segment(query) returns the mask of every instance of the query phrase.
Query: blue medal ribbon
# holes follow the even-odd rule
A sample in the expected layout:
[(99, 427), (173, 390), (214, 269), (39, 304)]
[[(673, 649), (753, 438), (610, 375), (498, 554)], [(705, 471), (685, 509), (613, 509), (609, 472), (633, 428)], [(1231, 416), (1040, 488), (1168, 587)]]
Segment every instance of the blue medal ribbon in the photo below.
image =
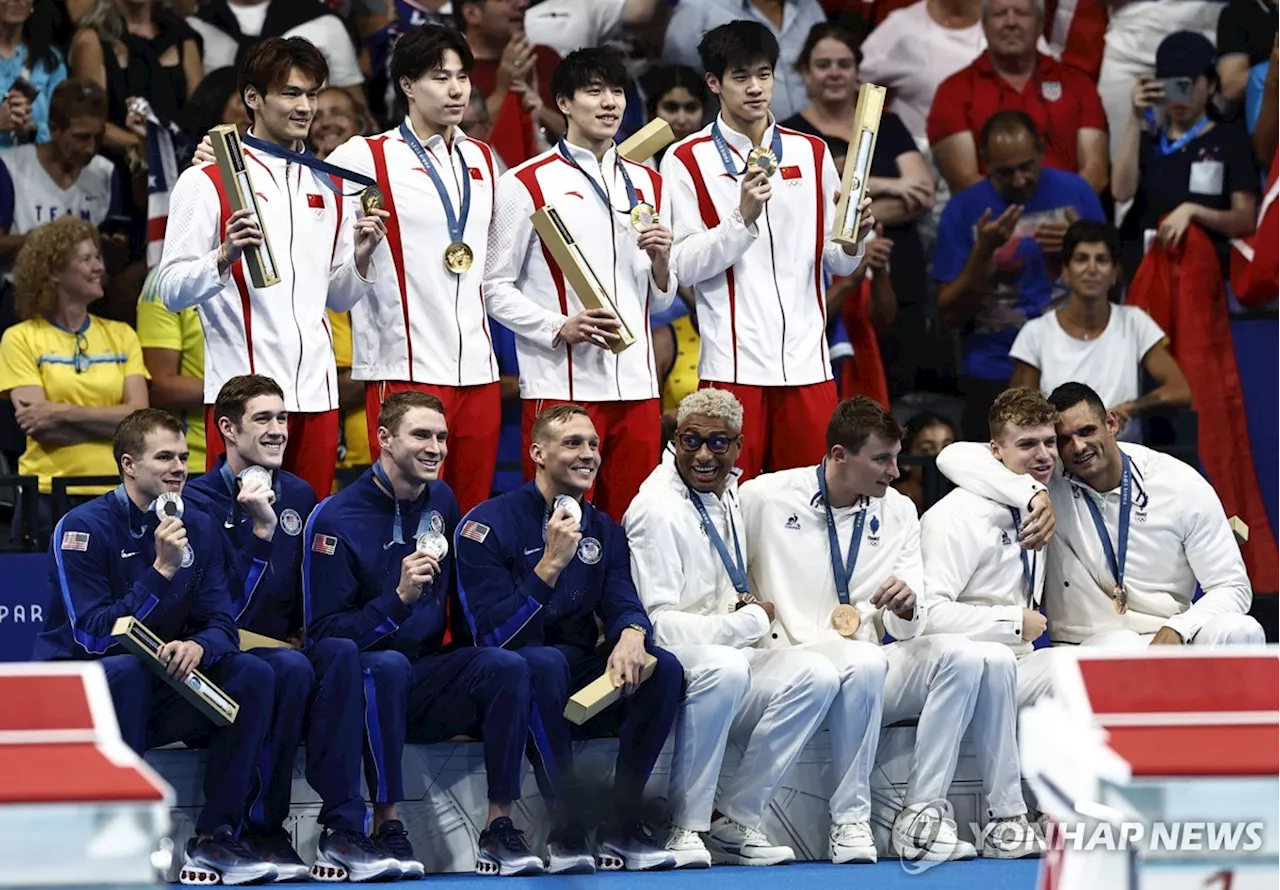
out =
[[(746, 172), (746, 165), (740, 172), (736, 166), (731, 151), (721, 131), (717, 120), (712, 126), (712, 138), (727, 173), (735, 179)], [(781, 165), (783, 154), (782, 142), (779, 130), (775, 122), (773, 129), (770, 148), (779, 165)]]
[(1202, 134), (1209, 125), (1209, 120), (1207, 116), (1203, 116), (1194, 126), (1175, 141), (1170, 142), (1166, 130), (1160, 133), (1159, 150), (1162, 156), (1169, 156), (1179, 151)]
[(1122, 463), (1122, 476), (1120, 488), (1120, 512), (1118, 538), (1114, 548), (1100, 509), (1087, 492), (1081, 495), (1089, 511), (1104, 551), (1104, 553), (1118, 589), (1123, 590), (1132, 505), (1131, 495), (1133, 482), (1131, 462), (1129, 456), (1121, 451)]
[(825, 459), (817, 468), (817, 476), (819, 491), (825, 511), (829, 542), (829, 554), (838, 594), (841, 604), (850, 604), (849, 584), (854, 574), (862, 537), (864, 525), (869, 506), (860, 511), (857, 515), (844, 564), (841, 564), (837, 529), (833, 511), (829, 501), (825, 476)]
[(140, 531), (136, 533), (132, 524), (132, 510), (136, 509), (128, 495), (122, 482), (113, 491), (114, 496), (126, 512), (126, 517), (129, 527), (130, 537), (136, 540), (140, 540), (145, 537), (148, 518), (151, 514), (150, 509), (143, 514), (143, 523)]
[[(1027, 550), (1019, 545), (1024, 580), (1027, 608), (1033, 608), (1035, 591), (1035, 582), (1036, 560), (1039, 554), (1033, 553), (1029, 558)], [(1013, 519), (1015, 542), (1021, 525), (1021, 517), (1020, 510), (1015, 507), (1008, 507), (1009, 511)]]
[(328, 177), (333, 176), (354, 182), (366, 187), (376, 186), (376, 181), (365, 175), (322, 161), (307, 151), (299, 152), (262, 140), (247, 132), (242, 138), (242, 143), (254, 149), (290, 162), (295, 162), (312, 170), (316, 180), (335, 194), (343, 197), (357, 193), (345, 193)]
[[(375, 460), (371, 467), (375, 477), (392, 499), (395, 505), (392, 544), (406, 544), (403, 537), (400, 501), (396, 496), (391, 482), (388, 475), (379, 460)], [(418, 522), (414, 540), (430, 531), (430, 512), (424, 503)], [(424, 494), (428, 488), (424, 487)]]
[(716, 550), (736, 592), (741, 596), (748, 595), (748, 587), (745, 563), (740, 544), (740, 540), (730, 511), (726, 510), (727, 523), (732, 534), (735, 547), (736, 561), (730, 554), (726, 544), (711, 518), (698, 492), (686, 483), (691, 501), (699, 513), (702, 525)]
[(461, 202), (459, 210), (455, 213), (449, 193), (436, 165), (415, 134), (406, 119), (400, 126), (400, 132), (405, 142), (414, 153), (434, 184), (444, 210), (450, 237), (452, 243), (463, 243), (466, 226), (469, 216), (471, 200), (471, 171), (459, 149), (458, 156), (463, 168), (463, 174), (461, 178)]
[[(563, 136), (557, 144), (557, 150), (564, 160), (575, 168), (587, 179), (607, 210), (616, 212), (606, 191), (577, 161), (573, 156)], [(636, 190), (623, 162), (615, 161), (616, 168), (623, 180), (627, 195), (629, 213), (639, 202)]]

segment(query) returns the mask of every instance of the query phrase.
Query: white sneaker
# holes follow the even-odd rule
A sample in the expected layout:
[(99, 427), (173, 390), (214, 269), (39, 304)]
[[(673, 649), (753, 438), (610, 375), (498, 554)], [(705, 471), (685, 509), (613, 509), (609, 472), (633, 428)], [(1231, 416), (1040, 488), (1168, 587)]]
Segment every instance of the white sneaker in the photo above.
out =
[(671, 825), (663, 847), (676, 858), (676, 868), (707, 868), (711, 866), (711, 855), (697, 832)]
[(836, 864), (857, 863), (873, 864), (877, 862), (878, 856), (873, 835), (868, 822), (831, 824), (829, 851), (831, 861)]
[(895, 821), (891, 834), (893, 848), (903, 859), (913, 862), (921, 861), (934, 862), (956, 861), (975, 858), (977, 854), (973, 845), (959, 839), (957, 835), (957, 828), (949, 804), (926, 803), (910, 805), (900, 813)]
[(790, 863), (796, 858), (791, 847), (772, 844), (763, 832), (740, 824), (723, 816), (713, 822), (705, 836), (712, 861), (719, 864), (754, 866), (766, 866)]
[(981, 855), (987, 858), (1010, 859), (1041, 856), (1045, 849), (1044, 841), (1024, 814), (1004, 819), (993, 819), (987, 826), (983, 835)]

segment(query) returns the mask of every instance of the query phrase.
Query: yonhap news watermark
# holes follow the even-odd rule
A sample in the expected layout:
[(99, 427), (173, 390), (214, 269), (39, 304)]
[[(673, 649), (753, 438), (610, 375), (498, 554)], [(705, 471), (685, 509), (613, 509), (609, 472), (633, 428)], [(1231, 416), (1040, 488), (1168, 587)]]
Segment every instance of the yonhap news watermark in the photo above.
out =
[[(1195, 853), (1254, 853), (1264, 849), (1265, 822), (1258, 821), (1156, 821), (1151, 823), (1135, 822), (1108, 823), (1104, 822), (1052, 823), (1045, 832), (1046, 849), (1079, 852)], [(983, 826), (969, 824), (978, 845), (998, 825), (994, 822)]]

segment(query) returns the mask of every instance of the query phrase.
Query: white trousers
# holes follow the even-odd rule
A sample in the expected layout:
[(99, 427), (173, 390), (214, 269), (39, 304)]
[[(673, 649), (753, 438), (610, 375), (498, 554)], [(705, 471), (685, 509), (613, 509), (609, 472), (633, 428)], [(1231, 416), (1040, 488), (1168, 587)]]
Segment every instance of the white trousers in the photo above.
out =
[(1020, 772), (1016, 740), (1017, 667), (1012, 651), (1002, 644), (971, 641), (956, 634), (932, 634), (883, 646), (852, 640), (828, 640), (798, 648), (827, 656), (840, 674), (841, 686), (827, 716), (838, 783), (829, 803), (834, 824), (870, 821), (870, 780), (881, 728), (916, 717), (917, 730), (904, 806), (945, 799), (955, 771), (962, 740), (968, 732), (983, 775), (989, 818), (1004, 818), (1027, 812), (1020, 788)]
[[(757, 828), (775, 794), (809, 739), (818, 730), (839, 687), (839, 677), (831, 662), (816, 654), (795, 650), (736, 649), (718, 645), (675, 645), (667, 647), (685, 667), (687, 693), (677, 716), (669, 790), (672, 822), (678, 827), (695, 831), (708, 831), (713, 808), (746, 827)], [(730, 739), (744, 747), (742, 761), (717, 794), (726, 744)]]
[(1052, 647), (1046, 647), (1026, 654), (1017, 659), (1017, 705), (1019, 709), (1035, 703), (1052, 692), (1054, 663), (1060, 656), (1061, 652)]
[[(1223, 613), (1210, 618), (1192, 638), (1186, 641), (1187, 645), (1209, 646), (1265, 644), (1265, 634), (1259, 623), (1250, 616), (1236, 613)], [(1145, 648), (1155, 634), (1139, 634), (1133, 631), (1121, 630), (1097, 634), (1080, 644), (1113, 648)]]

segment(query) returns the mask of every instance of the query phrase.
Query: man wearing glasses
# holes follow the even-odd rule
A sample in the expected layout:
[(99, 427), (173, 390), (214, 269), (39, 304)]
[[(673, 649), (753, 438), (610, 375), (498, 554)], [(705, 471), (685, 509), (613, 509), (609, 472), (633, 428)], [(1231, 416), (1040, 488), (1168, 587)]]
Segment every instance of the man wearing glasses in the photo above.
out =
[[(765, 811), (803, 747), (821, 723), (840, 685), (832, 663), (813, 652), (753, 649), (753, 644), (769, 633), (775, 606), (748, 594), (745, 531), (739, 510), (735, 463), (742, 449), (743, 407), (734, 395), (723, 389), (706, 388), (684, 397), (677, 410), (677, 439), (642, 486), (624, 518), (636, 588), (653, 624), (655, 643), (675, 654), (685, 669), (687, 691), (678, 715), (668, 798), (673, 804), (665, 845), (680, 867), (704, 867), (711, 864), (776, 865), (795, 859), (790, 847), (772, 844), (759, 828)], [(741, 763), (717, 795), (717, 785), (728, 738), (746, 747)]]

